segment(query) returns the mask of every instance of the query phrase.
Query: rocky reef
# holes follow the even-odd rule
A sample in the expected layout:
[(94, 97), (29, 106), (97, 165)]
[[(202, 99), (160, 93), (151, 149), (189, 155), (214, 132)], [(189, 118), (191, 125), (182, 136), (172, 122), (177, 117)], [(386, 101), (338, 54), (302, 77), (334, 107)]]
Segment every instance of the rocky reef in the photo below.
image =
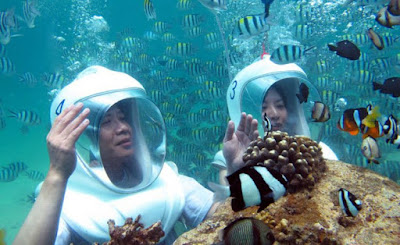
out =
[[(146, 245), (157, 244), (160, 239), (164, 236), (164, 232), (161, 226), (161, 222), (157, 222), (145, 229), (143, 225), (139, 222), (140, 218), (140, 214), (135, 220), (134, 222), (132, 218), (127, 218), (123, 226), (115, 226), (115, 223), (112, 219), (107, 222), (109, 226), (109, 231), (111, 239), (108, 243), (103, 243), (103, 245)], [(94, 243), (97, 245), (99, 243)]]
[[(306, 188), (290, 193), (271, 204), (261, 212), (257, 213), (258, 206), (250, 207), (238, 212), (232, 212), (230, 198), (220, 205), (212, 217), (204, 221), (196, 228), (181, 235), (174, 244), (212, 244), (220, 242), (219, 234), (228, 224), (241, 217), (252, 217), (261, 220), (269, 226), (275, 239), (275, 244), (399, 244), (400, 238), (400, 186), (389, 179), (367, 169), (342, 162), (326, 160), (325, 168), (319, 177), (319, 181), (314, 183), (314, 188)], [(340, 207), (338, 199), (338, 191), (341, 187), (350, 191), (360, 199), (363, 207), (356, 217), (349, 217), (344, 214)]]

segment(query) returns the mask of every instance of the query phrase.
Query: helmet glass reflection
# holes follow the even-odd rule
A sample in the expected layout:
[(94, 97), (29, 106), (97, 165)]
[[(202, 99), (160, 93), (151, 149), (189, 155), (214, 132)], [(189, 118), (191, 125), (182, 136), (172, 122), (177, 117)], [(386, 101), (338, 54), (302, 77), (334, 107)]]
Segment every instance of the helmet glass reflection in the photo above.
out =
[(166, 150), (165, 125), (161, 113), (154, 103), (147, 98), (144, 91), (140, 89), (129, 89), (89, 97), (80, 100), (85, 106), (91, 110), (89, 117), (90, 123), (88, 127), (79, 139), (76, 146), (78, 155), (86, 171), (110, 189), (122, 193), (134, 192), (143, 189), (152, 183), (158, 176), (163, 166)]

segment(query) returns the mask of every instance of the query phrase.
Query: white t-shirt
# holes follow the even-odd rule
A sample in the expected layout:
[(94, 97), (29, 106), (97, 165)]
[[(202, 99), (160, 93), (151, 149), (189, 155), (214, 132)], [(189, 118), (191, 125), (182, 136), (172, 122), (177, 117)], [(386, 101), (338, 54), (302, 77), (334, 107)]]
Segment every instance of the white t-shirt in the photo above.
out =
[[(191, 227), (194, 227), (200, 224), (205, 218), (207, 214), (213, 203), (213, 192), (212, 192), (201, 185), (194, 179), (183, 175), (179, 175), (179, 180), (183, 189), (185, 198), (185, 203), (183, 211), (182, 216), (185, 221), (185, 223)], [(74, 245), (91, 244), (86, 241), (70, 228), (66, 222), (61, 218), (60, 219), (55, 245), (63, 245), (73, 243)], [(172, 230), (161, 244), (172, 244), (176, 237), (173, 230)], [(131, 217), (134, 219), (137, 217)], [(116, 225), (122, 225), (121, 223)]]

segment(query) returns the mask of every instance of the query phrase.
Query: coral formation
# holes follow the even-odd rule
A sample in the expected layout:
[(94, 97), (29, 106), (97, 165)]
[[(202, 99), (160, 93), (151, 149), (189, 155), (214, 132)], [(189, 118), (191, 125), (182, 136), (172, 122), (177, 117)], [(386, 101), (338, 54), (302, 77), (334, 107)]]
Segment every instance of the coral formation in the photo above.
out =
[[(367, 169), (337, 161), (326, 160), (326, 171), (319, 181), (311, 190), (305, 188), (300, 191), (286, 195), (270, 205), (265, 209), (257, 213), (258, 206), (253, 206), (237, 212), (232, 211), (229, 198), (219, 206), (213, 216), (206, 220), (194, 229), (181, 235), (173, 245), (194, 244), (214, 244), (220, 242), (218, 233), (230, 223), (241, 217), (252, 217), (262, 221), (269, 226), (275, 238), (275, 244), (389, 244), (398, 245), (400, 240), (400, 186), (389, 179)], [(356, 217), (349, 217), (343, 213), (340, 207), (337, 193), (339, 188), (345, 188), (352, 191), (363, 203), (363, 208)]]
[(316, 142), (305, 136), (289, 136), (286, 132), (276, 131), (265, 134), (264, 138), (260, 137), (254, 141), (251, 142), (243, 157), (244, 162), (247, 164), (260, 164), (274, 169), (278, 171), (286, 177), (288, 181), (288, 192), (292, 193), (304, 188), (312, 188), (326, 170), (326, 164), (322, 154), (321, 148)]
[(161, 238), (165, 235), (161, 227), (161, 222), (157, 222), (145, 229), (144, 228), (143, 224), (139, 223), (140, 214), (133, 223), (133, 218), (127, 218), (123, 226), (115, 226), (114, 220), (110, 220), (107, 222), (109, 226), (109, 231), (111, 239), (108, 243), (103, 243), (103, 245), (146, 245), (157, 244)]

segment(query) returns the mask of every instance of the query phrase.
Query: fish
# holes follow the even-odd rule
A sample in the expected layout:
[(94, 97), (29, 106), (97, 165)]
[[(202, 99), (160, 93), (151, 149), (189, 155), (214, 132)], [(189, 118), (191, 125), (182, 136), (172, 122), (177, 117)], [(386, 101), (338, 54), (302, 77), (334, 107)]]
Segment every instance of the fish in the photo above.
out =
[(3, 167), (3, 169), (9, 169), (17, 173), (18, 174), (24, 171), (28, 168), (28, 164), (27, 166), (24, 162), (17, 161), (19, 162), (15, 162), (8, 164), (8, 166), (7, 167)]
[[(390, 114), (386, 121), (385, 122), (383, 126), (383, 129), (385, 134), (389, 139), (393, 137), (398, 131), (398, 127), (397, 118)], [(388, 144), (388, 141), (387, 142)]]
[(225, 0), (198, 0), (203, 6), (209, 9), (219, 11), (226, 11), (227, 9), (227, 1)]
[(246, 39), (260, 34), (265, 32), (269, 30), (269, 26), (268, 25), (265, 17), (264, 14), (260, 14), (262, 15), (248, 15), (241, 18), (237, 21), (234, 29), (232, 33), (234, 37), (239, 38)]
[(235, 220), (229, 224), (223, 229), (219, 235), (219, 237), (223, 244), (228, 245), (249, 245), (258, 244), (269, 245), (274, 243), (275, 239), (270, 229), (267, 224), (260, 220), (253, 218), (246, 217), (242, 217)]
[(332, 51), (336, 52), (336, 54), (342, 57), (346, 58), (350, 60), (358, 60), (361, 54), (360, 50), (355, 44), (348, 40), (344, 40), (339, 42), (338, 43), (337, 41), (336, 46), (333, 44), (328, 44), (328, 47), (330, 51)]
[(340, 130), (345, 131), (351, 134), (352, 135), (357, 135), (360, 131), (361, 128), (362, 130), (365, 126), (362, 125), (362, 120), (368, 115), (371, 110), (372, 112), (372, 105), (369, 104), (366, 108), (362, 108), (348, 109), (344, 111), (342, 115), (338, 121), (337, 126)]
[(156, 14), (153, 4), (151, 0), (144, 0), (144, 11), (146, 16), (148, 20), (152, 19), (156, 19)]
[(323, 103), (319, 101), (315, 101), (313, 106), (311, 116), (315, 123), (316, 122), (325, 122), (329, 120), (331, 116), (329, 107)]
[(309, 90), (308, 86), (304, 83), (301, 83), (299, 87), (299, 93), (296, 94), (296, 95), (298, 99), (300, 104), (304, 102), (307, 102), (309, 94)]
[(275, 0), (261, 0), (261, 3), (265, 4), (264, 5), (264, 13), (266, 19), (269, 15), (269, 12), (270, 6), (273, 2)]
[(395, 98), (400, 97), (400, 77), (392, 77), (386, 79), (383, 84), (382, 84), (375, 82), (371, 83), (373, 84), (373, 89), (374, 91), (379, 90), (380, 93), (384, 94), (388, 94)]
[(371, 28), (369, 28), (367, 32), (368, 37), (371, 39), (374, 45), (378, 50), (382, 50), (384, 47), (384, 42), (381, 36), (377, 33)]
[(35, 125), (40, 124), (41, 120), (39, 116), (36, 112), (28, 110), (23, 110), (16, 112), (9, 110), (10, 114), (9, 117), (15, 118), (19, 121), (25, 124), (30, 125)]
[(293, 45), (284, 45), (274, 50), (271, 55), (270, 60), (277, 64), (283, 64), (292, 63), (300, 59), (304, 54), (310, 50), (314, 49), (316, 47), (305, 48), (301, 46)]
[(263, 126), (265, 134), (267, 134), (272, 131), (272, 124), (270, 120), (267, 115), (267, 113), (264, 113), (263, 118)]
[(361, 200), (358, 200), (352, 193), (347, 190), (343, 188), (339, 188), (338, 193), (339, 203), (343, 212), (348, 216), (350, 216), (355, 217), (361, 209), (362, 208), (362, 204)]
[(15, 67), (13, 62), (7, 57), (0, 57), (0, 73), (7, 74), (13, 73), (15, 71)]
[(14, 28), (17, 24), (16, 19), (14, 13), (14, 9), (10, 9), (5, 12), (0, 12), (0, 43), (4, 45), (8, 44), (10, 42), (11, 36), (11, 28)]
[(14, 170), (6, 168), (2, 168), (4, 169), (0, 169), (0, 182), (9, 182), (15, 180), (18, 176), (18, 172), (14, 171)]
[(247, 165), (226, 177), (229, 184), (229, 189), (225, 186), (224, 186), (209, 182), (209, 187), (215, 191), (215, 200), (222, 200), (231, 195), (232, 199), (231, 204), (233, 211), (237, 212), (251, 206), (259, 205), (258, 213), (270, 204), (277, 200), (284, 195), (285, 195), (288, 182), (285, 176), (273, 169), (262, 165)]
[(397, 149), (400, 149), (400, 137), (398, 133), (396, 131), (396, 133), (392, 135), (388, 140), (387, 138), (387, 143), (393, 144), (397, 145)]
[(36, 1), (28, 0), (26, 0), (23, 4), (23, 12), (24, 20), (29, 28), (34, 28), (35, 26), (34, 22), (37, 16), (40, 16), (40, 12), (37, 9), (35, 5), (36, 5)]
[[(381, 25), (388, 28), (391, 28), (396, 25), (400, 25), (400, 15), (396, 15), (392, 13), (389, 7), (391, 6), (386, 6), (382, 8), (381, 8), (376, 16), (375, 20)], [(392, 8), (391, 8), (392, 10), (394, 9)]]
[(370, 163), (372, 162), (376, 164), (379, 164), (379, 161), (375, 159), (382, 157), (381, 156), (380, 152), (376, 139), (370, 136), (367, 136), (362, 142), (361, 147), (361, 151), (365, 158), (367, 158), (367, 162)]
[(388, 5), (388, 11), (394, 15), (398, 16), (399, 14), (400, 16), (400, 1), (398, 0), (390, 0), (389, 4)]
[(362, 120), (362, 124), (366, 126), (371, 128), (375, 126), (376, 119), (382, 115), (379, 112), (379, 106), (374, 106), (371, 111), (369, 111), (367, 116)]
[(29, 178), (35, 181), (40, 181), (44, 180), (45, 176), (42, 172), (35, 170), (31, 170), (29, 171), (25, 171), (25, 175)]

